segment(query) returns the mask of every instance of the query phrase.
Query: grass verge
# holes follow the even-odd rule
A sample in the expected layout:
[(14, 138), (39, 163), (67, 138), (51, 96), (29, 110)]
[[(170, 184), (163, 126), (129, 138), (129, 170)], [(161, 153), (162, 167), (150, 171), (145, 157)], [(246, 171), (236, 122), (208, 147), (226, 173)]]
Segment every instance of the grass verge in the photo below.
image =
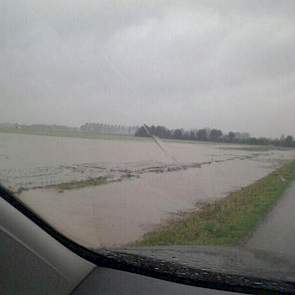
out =
[(287, 163), (280, 168), (263, 178), (250, 185), (230, 194), (226, 197), (213, 203), (206, 205), (200, 209), (192, 213), (185, 214), (184, 217), (178, 220), (173, 220), (155, 230), (145, 234), (142, 240), (135, 242), (136, 246), (175, 245), (208, 245), (231, 246), (237, 245), (251, 234), (254, 230), (259, 222), (263, 219), (293, 180), (295, 179), (295, 160)]

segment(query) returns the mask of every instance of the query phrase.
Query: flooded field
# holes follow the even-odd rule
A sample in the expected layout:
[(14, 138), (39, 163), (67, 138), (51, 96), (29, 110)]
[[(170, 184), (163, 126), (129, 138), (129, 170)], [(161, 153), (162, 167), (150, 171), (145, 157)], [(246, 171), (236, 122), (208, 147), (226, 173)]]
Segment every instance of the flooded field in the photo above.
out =
[[(41, 136), (0, 133), (0, 182), (19, 194), (21, 199), (53, 225), (70, 237), (93, 248), (102, 247), (117, 246), (137, 240), (146, 232), (186, 210), (193, 210), (201, 204), (223, 197), (228, 193), (251, 183), (271, 172), (286, 160), (295, 158), (295, 150), (278, 150), (262, 147), (207, 143), (163, 141), (164, 148), (177, 160), (171, 160), (152, 140), (146, 139), (127, 140), (114, 138), (107, 140)], [(104, 180), (96, 186), (90, 185), (94, 179)], [(61, 184), (67, 184), (66, 189), (61, 189)], [(80, 189), (77, 184), (83, 184)]]

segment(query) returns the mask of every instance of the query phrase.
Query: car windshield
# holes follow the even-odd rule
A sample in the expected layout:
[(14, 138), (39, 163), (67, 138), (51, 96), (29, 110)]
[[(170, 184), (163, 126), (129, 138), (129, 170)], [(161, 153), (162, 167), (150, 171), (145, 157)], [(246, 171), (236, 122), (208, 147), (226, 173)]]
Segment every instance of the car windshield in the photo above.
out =
[(295, 281), (295, 115), (295, 5), (294, 1), (122, 1), (4, 1), (0, 4), (0, 183), (10, 190), (25, 204), (65, 236), (94, 251), (105, 249), (160, 258), (188, 265), (278, 279)]

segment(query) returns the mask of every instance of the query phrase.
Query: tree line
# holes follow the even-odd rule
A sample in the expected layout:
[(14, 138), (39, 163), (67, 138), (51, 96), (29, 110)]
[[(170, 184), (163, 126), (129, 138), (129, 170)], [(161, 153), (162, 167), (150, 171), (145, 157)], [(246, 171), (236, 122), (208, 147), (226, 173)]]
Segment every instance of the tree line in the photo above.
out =
[[(231, 131), (227, 133), (223, 133), (222, 130), (213, 128), (214, 129), (202, 128), (204, 129), (193, 130), (187, 131), (183, 129), (169, 129), (163, 126), (153, 126), (148, 126), (149, 132), (153, 135), (162, 138), (171, 139), (201, 141), (221, 142), (232, 143), (246, 144), (253, 145), (270, 145), (286, 147), (295, 147), (295, 143), (294, 138), (290, 135), (286, 136), (282, 135), (279, 139), (272, 139), (264, 137), (253, 137), (246, 133), (235, 132)], [(135, 136), (142, 137), (149, 137), (149, 135), (143, 125), (136, 131)]]

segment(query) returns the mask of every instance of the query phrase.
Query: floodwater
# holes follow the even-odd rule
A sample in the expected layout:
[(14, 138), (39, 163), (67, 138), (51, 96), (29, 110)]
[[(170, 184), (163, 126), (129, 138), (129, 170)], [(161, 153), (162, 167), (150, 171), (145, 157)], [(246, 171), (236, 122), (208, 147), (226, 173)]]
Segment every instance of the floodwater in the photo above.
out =
[[(95, 248), (123, 245), (141, 238), (143, 234), (181, 212), (194, 209), (202, 203), (212, 201), (253, 182), (271, 172), (286, 160), (295, 158), (295, 150), (275, 150), (245, 146), (207, 143), (163, 141), (163, 146), (177, 161), (171, 160), (152, 140), (146, 139), (89, 139), (11, 134), (0, 134), (0, 181), (12, 190), (22, 192), (18, 195), (22, 200), (54, 226), (71, 238), (84, 245)], [(60, 192), (56, 189), (49, 186), (76, 181), (81, 181), (102, 176), (108, 183), (104, 185)]]

